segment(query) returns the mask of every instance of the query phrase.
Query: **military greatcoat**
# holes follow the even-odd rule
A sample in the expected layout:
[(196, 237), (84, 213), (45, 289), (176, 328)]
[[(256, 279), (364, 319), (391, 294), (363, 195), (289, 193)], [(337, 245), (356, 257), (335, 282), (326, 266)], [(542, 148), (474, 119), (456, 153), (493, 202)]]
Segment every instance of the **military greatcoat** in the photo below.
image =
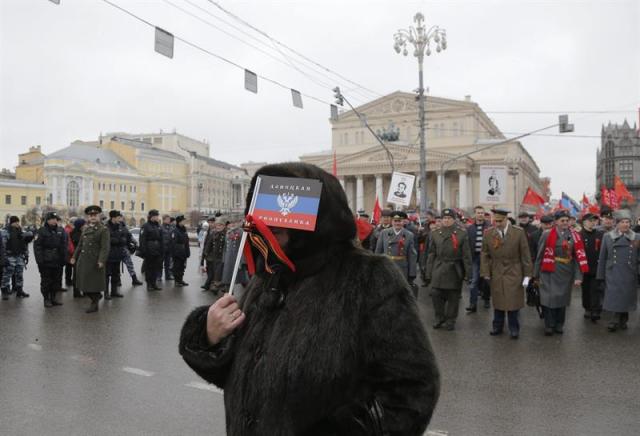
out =
[(389, 228), (382, 231), (378, 240), (377, 240), (375, 252), (379, 254), (386, 254), (400, 270), (407, 280), (411, 281), (416, 278), (417, 254), (414, 236), (412, 232), (403, 228), (397, 234), (393, 228)]
[(431, 282), (432, 287), (438, 289), (453, 289), (460, 290), (463, 282), (469, 280), (472, 271), (471, 252), (467, 232), (454, 225), (449, 227), (443, 227), (431, 233), (431, 242), (427, 259), (426, 272), (426, 279)]
[[(554, 248), (555, 264), (555, 271), (551, 272), (546, 272), (541, 270), (547, 240), (551, 231), (547, 229), (542, 235), (538, 245), (538, 252), (534, 268), (534, 277), (539, 279), (540, 299), (541, 305), (550, 308), (560, 308), (569, 306), (571, 301), (571, 291), (576, 280), (582, 280), (582, 274), (577, 261), (573, 255), (574, 251), (574, 241), (569, 230), (566, 230), (562, 232), (558, 231), (558, 237)], [(564, 240), (567, 242), (566, 247), (562, 245)]]
[(520, 227), (509, 225), (503, 237), (497, 228), (491, 228), (484, 233), (482, 244), (480, 273), (482, 277), (490, 277), (491, 294), (494, 308), (503, 311), (515, 311), (524, 307), (524, 289), (522, 284), (524, 277), (532, 277), (532, 262), (526, 232)]
[(597, 279), (605, 281), (605, 293), (603, 306), (604, 310), (615, 312), (627, 312), (636, 310), (638, 298), (637, 283), (639, 273), (640, 249), (640, 235), (632, 231), (622, 234), (617, 229), (605, 234), (602, 245), (598, 264)]
[[(97, 293), (106, 291), (106, 284), (105, 267), (110, 249), (110, 232), (103, 224), (98, 223), (94, 225), (87, 225), (83, 231), (73, 256), (76, 261), (76, 287), (86, 293)], [(102, 264), (101, 268), (98, 267), (98, 263)]]

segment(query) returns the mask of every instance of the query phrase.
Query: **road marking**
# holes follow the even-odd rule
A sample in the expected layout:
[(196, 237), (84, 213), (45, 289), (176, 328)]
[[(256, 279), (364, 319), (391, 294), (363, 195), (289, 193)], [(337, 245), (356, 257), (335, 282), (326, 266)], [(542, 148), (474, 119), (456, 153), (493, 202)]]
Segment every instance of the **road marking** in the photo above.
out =
[(424, 435), (427, 436), (448, 436), (449, 433), (445, 431), (437, 430), (430, 430)]
[(38, 344), (30, 343), (28, 344), (28, 348), (29, 348), (36, 351), (40, 351), (42, 350), (42, 346)]
[(208, 391), (223, 394), (222, 390), (213, 385), (202, 382), (194, 382), (187, 383), (185, 386)]
[(70, 357), (71, 359), (79, 362), (85, 364), (96, 364), (97, 362), (96, 358), (92, 357), (93, 356), (75, 355), (71, 355)]
[(142, 376), (150, 377), (154, 375), (156, 374), (154, 372), (146, 371), (141, 369), (130, 367), (121, 367), (122, 371)]

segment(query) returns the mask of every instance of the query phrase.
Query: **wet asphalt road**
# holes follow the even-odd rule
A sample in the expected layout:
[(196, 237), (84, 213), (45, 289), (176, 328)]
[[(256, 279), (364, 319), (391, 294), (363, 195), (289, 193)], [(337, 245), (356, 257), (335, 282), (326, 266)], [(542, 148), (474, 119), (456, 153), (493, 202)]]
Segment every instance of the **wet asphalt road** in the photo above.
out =
[[(166, 284), (164, 291), (149, 294), (143, 287), (131, 288), (128, 274), (123, 277), (125, 298), (101, 303), (100, 313), (85, 315), (86, 299), (74, 300), (70, 292), (63, 294), (64, 306), (44, 310), (36, 270), (33, 266), (26, 273), (26, 290), (32, 297), (22, 300), (0, 301), (0, 435), (224, 435), (224, 413), (221, 393), (205, 384), (183, 362), (177, 352), (179, 330), (183, 320), (193, 307), (213, 302), (213, 296), (198, 289), (204, 278), (197, 271), (195, 259), (191, 259), (186, 277), (191, 287), (177, 290)], [(597, 325), (583, 319), (578, 293), (574, 297), (563, 336), (544, 337), (540, 320), (531, 308), (523, 310), (521, 340), (510, 340), (506, 335), (495, 338), (488, 336), (491, 320), (490, 311), (483, 309), (471, 316), (461, 312), (456, 332), (431, 330), (432, 311), (426, 291), (421, 289), (420, 309), (443, 373), (442, 395), (431, 425), (435, 434), (470, 435), (637, 435), (640, 431), (640, 328), (637, 313), (632, 313), (627, 332), (608, 333), (603, 322)]]

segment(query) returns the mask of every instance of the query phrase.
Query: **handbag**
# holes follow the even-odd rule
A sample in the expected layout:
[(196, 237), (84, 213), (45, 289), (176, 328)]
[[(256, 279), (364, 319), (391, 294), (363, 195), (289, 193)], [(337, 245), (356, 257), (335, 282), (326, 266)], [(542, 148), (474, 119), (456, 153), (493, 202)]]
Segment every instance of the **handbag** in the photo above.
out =
[(540, 317), (542, 317), (542, 311), (540, 301), (540, 295), (538, 283), (531, 279), (527, 286), (526, 291), (526, 304), (531, 307), (535, 307)]

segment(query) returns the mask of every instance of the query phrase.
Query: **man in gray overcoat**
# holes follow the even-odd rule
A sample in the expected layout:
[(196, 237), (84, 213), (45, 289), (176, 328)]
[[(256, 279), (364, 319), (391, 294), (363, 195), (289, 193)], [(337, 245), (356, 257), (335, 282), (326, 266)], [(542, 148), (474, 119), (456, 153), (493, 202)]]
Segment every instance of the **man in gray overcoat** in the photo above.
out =
[[(239, 249), (243, 231), (242, 227), (243, 217), (240, 215), (231, 217), (229, 227), (226, 234), (226, 241), (223, 253), (223, 269), (221, 285), (220, 289), (222, 293), (228, 292), (230, 288), (235, 265)], [(235, 281), (236, 283), (245, 284), (248, 282), (248, 277), (244, 267), (244, 262), (241, 262)]]
[(637, 286), (639, 274), (640, 248), (640, 236), (631, 230), (631, 216), (629, 210), (621, 210), (616, 213), (616, 228), (605, 234), (602, 245), (598, 264), (597, 279), (605, 281), (605, 292), (603, 309), (613, 313), (613, 318), (608, 325), (609, 331), (614, 332), (618, 329), (626, 330), (630, 311), (636, 311), (638, 296)]
[[(404, 221), (407, 217), (406, 213), (401, 211), (394, 211), (392, 215), (392, 227), (382, 231), (376, 244), (375, 253), (387, 255), (399, 269), (410, 284), (413, 285), (417, 272), (417, 254), (414, 234), (403, 227)], [(415, 286), (413, 291), (416, 292)]]
[(566, 313), (566, 307), (570, 304), (572, 287), (582, 285), (582, 269), (588, 270), (588, 265), (581, 237), (576, 231), (569, 228), (569, 213), (563, 209), (554, 214), (555, 226), (543, 233), (539, 242), (533, 277), (539, 282), (540, 300), (543, 312), (545, 327), (545, 335), (562, 334)]
[(76, 286), (84, 292), (91, 299), (91, 303), (86, 313), (98, 312), (98, 302), (102, 297), (101, 293), (107, 293), (106, 278), (106, 270), (105, 268), (110, 249), (110, 232), (100, 221), (101, 207), (95, 206), (90, 206), (85, 209), (88, 224), (83, 231), (70, 263), (75, 266), (76, 282)]

